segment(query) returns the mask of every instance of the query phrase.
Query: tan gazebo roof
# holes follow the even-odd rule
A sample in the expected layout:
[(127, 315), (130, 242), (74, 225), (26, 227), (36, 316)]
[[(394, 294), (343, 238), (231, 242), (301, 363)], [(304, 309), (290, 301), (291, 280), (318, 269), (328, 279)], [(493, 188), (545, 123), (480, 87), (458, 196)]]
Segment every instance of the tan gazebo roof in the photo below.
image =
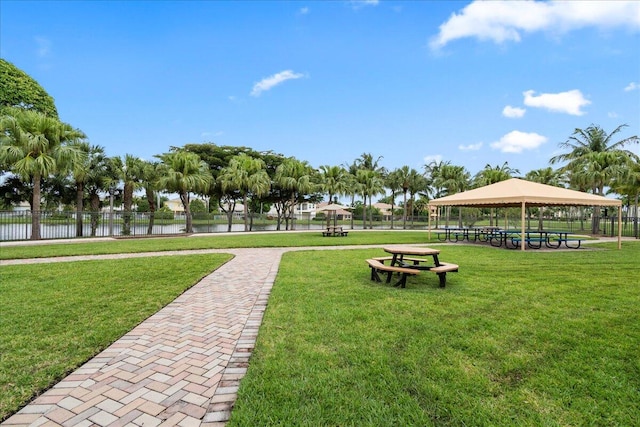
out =
[(533, 182), (515, 178), (507, 180), (479, 188), (432, 200), (428, 204), (435, 206), (465, 206), (488, 207), (498, 207), (521, 206), (523, 202), (528, 206), (576, 205), (597, 206), (621, 206), (621, 201), (591, 194)]
[[(590, 206), (622, 206), (622, 201), (600, 196), (524, 180), (515, 178), (467, 191), (429, 201), (429, 206), (463, 206), (486, 207), (521, 207), (521, 234), (525, 236), (525, 207), (530, 206), (571, 206), (575, 205)], [(621, 209), (618, 209), (618, 248), (621, 249)], [(521, 249), (525, 250), (524, 238), (521, 244)], [(431, 216), (429, 216), (429, 234), (431, 229), (430, 224)]]

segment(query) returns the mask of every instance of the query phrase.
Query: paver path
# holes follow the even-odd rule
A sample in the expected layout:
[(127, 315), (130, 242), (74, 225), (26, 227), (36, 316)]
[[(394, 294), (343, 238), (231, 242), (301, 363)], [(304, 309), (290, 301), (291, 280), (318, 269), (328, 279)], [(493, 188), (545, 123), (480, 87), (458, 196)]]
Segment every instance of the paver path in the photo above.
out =
[[(129, 425), (152, 426), (222, 426), (229, 418), (240, 380), (246, 371), (249, 359), (284, 248), (268, 249), (209, 250), (181, 252), (177, 254), (222, 252), (235, 254), (234, 258), (176, 299), (3, 423), (2, 426), (114, 426)], [(48, 262), (132, 256), (147, 256), (151, 254), (128, 254), (15, 261), (3, 261), (2, 264)], [(152, 255), (176, 255), (168, 252)]]

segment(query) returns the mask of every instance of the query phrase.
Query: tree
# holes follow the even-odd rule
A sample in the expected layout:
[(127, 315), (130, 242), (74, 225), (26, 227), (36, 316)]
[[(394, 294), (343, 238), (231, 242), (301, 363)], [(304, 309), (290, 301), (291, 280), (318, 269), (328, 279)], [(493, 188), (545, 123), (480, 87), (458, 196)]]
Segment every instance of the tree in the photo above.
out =
[(161, 160), (159, 167), (159, 178), (158, 183), (159, 187), (173, 193), (178, 193), (184, 208), (186, 219), (186, 233), (193, 233), (192, 219), (190, 209), (190, 200), (189, 193), (193, 192), (201, 194), (206, 194), (212, 183), (212, 177), (207, 164), (195, 153), (179, 150), (155, 156)]
[(427, 191), (427, 179), (421, 174), (416, 170), (412, 168), (410, 171), (408, 184), (408, 190), (410, 194), (411, 215), (412, 227), (413, 225), (414, 216), (415, 210), (415, 194), (421, 194), (425, 195)]
[(31, 239), (40, 240), (41, 179), (46, 178), (55, 173), (63, 175), (85, 156), (82, 151), (72, 144), (87, 137), (80, 130), (72, 128), (70, 124), (62, 123), (57, 119), (35, 111), (12, 108), (8, 110), (9, 114), (0, 119), (0, 134), (2, 139), (0, 143), (0, 164), (4, 164), (14, 173), (20, 176), (23, 180), (31, 182), (33, 186), (33, 191)]
[[(347, 190), (347, 172), (342, 166), (332, 166), (324, 165), (320, 167), (320, 184), (322, 191), (328, 195), (328, 203), (331, 204), (335, 195), (344, 194)], [(329, 226), (330, 216), (327, 214), (327, 226)]]
[[(361, 169), (357, 171), (356, 176), (359, 185), (358, 187), (363, 197), (365, 207), (367, 203), (367, 197), (369, 200), (369, 228), (373, 228), (372, 219), (373, 212), (372, 205), (372, 197), (384, 192), (383, 179), (378, 171), (366, 169)], [(366, 228), (366, 213), (367, 209), (365, 209), (363, 213), (363, 228)]]
[(74, 145), (83, 153), (81, 161), (75, 162), (71, 171), (73, 179), (75, 183), (76, 191), (76, 237), (83, 237), (83, 221), (85, 193), (85, 187), (90, 180), (96, 180), (95, 172), (102, 173), (100, 161), (101, 162), (105, 159), (104, 148), (96, 145), (92, 146), (86, 141), (80, 141)]
[[(524, 178), (530, 181), (553, 186), (560, 186), (561, 180), (561, 174), (557, 171), (554, 170), (550, 167), (529, 171)], [(543, 215), (543, 206), (538, 207), (538, 230), (544, 230)]]
[[(452, 195), (466, 190), (469, 186), (470, 178), (470, 173), (463, 166), (453, 165), (447, 162), (439, 166), (435, 172), (437, 174), (433, 176), (433, 185), (440, 189), (442, 196)], [(451, 210), (451, 206), (446, 206), (446, 225), (448, 226)], [(461, 209), (459, 209), (459, 224), (460, 228), (462, 225)]]
[(266, 170), (266, 166), (263, 160), (251, 157), (245, 154), (240, 154), (232, 158), (228, 166), (222, 170), (218, 178), (224, 191), (233, 190), (237, 190), (243, 198), (244, 212), (244, 230), (249, 232), (249, 226), (248, 219), (249, 215), (248, 208), (248, 200), (251, 195), (255, 195), (259, 197), (265, 194), (269, 191), (271, 182)]
[(131, 235), (131, 223), (133, 199), (134, 192), (142, 187), (142, 182), (144, 165), (143, 160), (132, 155), (126, 154), (123, 161), (120, 157), (113, 158), (115, 169), (118, 173), (120, 181), (123, 183), (123, 224), (122, 235)]
[(11, 63), (3, 59), (0, 59), (0, 114), (5, 114), (7, 109), (16, 108), (35, 111), (58, 120), (58, 114), (52, 97), (32, 78)]
[(396, 194), (398, 191), (402, 189), (402, 179), (400, 171), (397, 169), (387, 174), (384, 184), (391, 192), (390, 198), (391, 210), (391, 229), (395, 228), (394, 227), (394, 209)]
[[(491, 165), (487, 164), (484, 169), (477, 173), (474, 179), (475, 186), (478, 187), (489, 185), (512, 178), (514, 174), (520, 174), (519, 170), (509, 167), (508, 162), (504, 162), (502, 166), (498, 165), (492, 167)], [(494, 208), (490, 208), (490, 226), (493, 226), (494, 220)], [(497, 216), (495, 220), (497, 222)]]
[[(610, 186), (620, 170), (634, 154), (622, 147), (631, 144), (637, 144), (640, 140), (637, 136), (632, 136), (613, 143), (613, 139), (627, 124), (620, 125), (609, 134), (600, 127), (593, 124), (585, 129), (576, 128), (568, 140), (559, 144), (560, 148), (567, 150), (565, 153), (552, 157), (550, 161), (552, 164), (566, 162), (561, 170), (567, 172), (571, 179), (570, 184), (575, 185), (579, 182), (587, 185), (594, 194), (603, 196), (605, 187)], [(599, 207), (595, 207), (595, 212), (592, 223), (592, 231), (595, 235), (599, 230)]]
[(278, 166), (275, 176), (275, 184), (285, 190), (289, 191), (291, 195), (290, 199), (283, 207), (283, 213), (289, 211), (289, 214), (285, 216), (286, 225), (286, 229), (289, 229), (288, 220), (292, 219), (291, 230), (294, 230), (293, 218), (294, 220), (294, 208), (297, 203), (303, 201), (305, 195), (316, 192), (319, 186), (314, 181), (315, 170), (305, 161), (301, 161), (291, 157), (286, 159)]

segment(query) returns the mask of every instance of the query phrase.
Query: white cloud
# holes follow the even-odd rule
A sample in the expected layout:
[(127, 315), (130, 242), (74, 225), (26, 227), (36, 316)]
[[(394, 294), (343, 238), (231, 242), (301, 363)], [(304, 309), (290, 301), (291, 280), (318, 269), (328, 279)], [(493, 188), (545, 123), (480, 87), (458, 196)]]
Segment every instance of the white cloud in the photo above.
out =
[(624, 88), (624, 91), (631, 91), (640, 89), (640, 84), (639, 84), (636, 82), (632, 82)]
[(609, 118), (617, 118), (618, 116), (619, 115), (615, 112), (608, 112), (607, 115)]
[(37, 45), (36, 53), (38, 57), (43, 58), (50, 57), (52, 50), (51, 48), (52, 44), (50, 40), (46, 38), (42, 37), (35, 37), (35, 41)]
[(553, 112), (557, 112), (580, 116), (586, 114), (580, 109), (584, 106), (591, 104), (591, 101), (587, 100), (579, 90), (572, 90), (553, 94), (549, 93), (542, 93), (536, 96), (533, 90), (523, 91), (524, 99), (524, 104), (530, 107), (543, 108)]
[(301, 15), (305, 15), (309, 13), (310, 11), (311, 10), (307, 7), (301, 7), (303, 8), (299, 9), (299, 14)]
[(427, 164), (427, 165), (433, 162), (438, 163), (442, 162), (443, 156), (438, 154), (439, 155), (433, 155), (425, 156), (424, 159), (425, 164)]
[(439, 27), (439, 33), (431, 41), (430, 46), (435, 50), (443, 47), (453, 40), (470, 37), (485, 41), (489, 40), (499, 44), (509, 41), (519, 42), (523, 33), (542, 31), (557, 33), (585, 27), (607, 28), (616, 27), (626, 27), (636, 30), (640, 30), (640, 1), (566, 1), (474, 1), (459, 12), (452, 14), (448, 20)]
[(520, 153), (525, 150), (530, 150), (538, 148), (541, 145), (547, 142), (547, 138), (536, 133), (528, 133), (517, 131), (513, 131), (503, 136), (499, 141), (491, 143), (491, 147), (506, 153)]
[(367, 6), (376, 6), (379, 4), (379, 0), (351, 0), (350, 3), (351, 3), (353, 8), (356, 9)]
[(262, 92), (267, 91), (280, 84), (288, 80), (292, 79), (296, 79), (304, 77), (304, 75), (300, 73), (295, 73), (290, 70), (286, 70), (263, 79), (259, 82), (254, 85), (250, 94), (252, 96), (256, 97), (260, 96)]
[(526, 109), (521, 108), (517, 107), (513, 107), (509, 105), (505, 106), (502, 112), (503, 116), (510, 118), (520, 118), (524, 116), (526, 111)]
[(483, 144), (481, 141), (480, 143), (466, 145), (466, 146), (463, 145), (459, 145), (458, 148), (459, 149), (463, 151), (476, 151), (480, 150)]

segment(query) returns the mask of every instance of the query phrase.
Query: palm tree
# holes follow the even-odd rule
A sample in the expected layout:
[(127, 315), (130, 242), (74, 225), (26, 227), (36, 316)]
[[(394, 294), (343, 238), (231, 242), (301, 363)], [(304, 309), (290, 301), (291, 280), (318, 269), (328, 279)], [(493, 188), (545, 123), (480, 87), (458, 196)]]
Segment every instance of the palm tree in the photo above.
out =
[(144, 161), (143, 159), (141, 166), (141, 185), (145, 191), (145, 196), (149, 206), (149, 220), (147, 230), (147, 235), (152, 235), (155, 221), (155, 214), (158, 208), (156, 201), (156, 196), (159, 189), (159, 162)]
[[(351, 198), (350, 206), (353, 210), (355, 203), (355, 196), (360, 193), (358, 188), (357, 173), (359, 169), (356, 160), (352, 164), (346, 165), (347, 175), (346, 182), (347, 180), (347, 193)], [(354, 216), (352, 212), (351, 218), (351, 222), (350, 226), (352, 230), (354, 226)]]
[(411, 223), (413, 228), (414, 215), (415, 211), (415, 194), (426, 194), (427, 190), (427, 179), (421, 174), (416, 170), (412, 168), (410, 171), (408, 183), (408, 189), (410, 196), (410, 201)]
[[(530, 181), (553, 186), (560, 186), (561, 180), (561, 174), (557, 171), (550, 167), (529, 171), (524, 178)], [(543, 205), (538, 208), (539, 219), (538, 217), (538, 230), (544, 230), (543, 217)]]
[(81, 162), (85, 154), (72, 144), (86, 138), (84, 133), (56, 119), (35, 111), (11, 108), (6, 110), (9, 113), (0, 119), (0, 164), (6, 165), (10, 171), (21, 177), (23, 181), (32, 183), (33, 187), (31, 236), (32, 240), (40, 240), (41, 180), (55, 173), (62, 174), (73, 167), (76, 162)]
[(83, 237), (83, 223), (84, 207), (85, 191), (89, 183), (96, 180), (96, 173), (105, 173), (102, 169), (105, 158), (104, 148), (97, 145), (91, 145), (87, 142), (81, 141), (74, 144), (80, 151), (84, 153), (80, 161), (74, 163), (71, 171), (76, 187), (76, 237)]
[[(627, 124), (620, 125), (609, 134), (599, 126), (593, 124), (585, 129), (576, 128), (568, 140), (559, 144), (559, 147), (569, 151), (553, 157), (549, 160), (553, 164), (561, 162), (566, 162), (562, 170), (568, 172), (572, 178), (572, 185), (576, 179), (588, 185), (593, 193), (603, 196), (605, 187), (610, 186), (619, 169), (625, 165), (630, 157), (636, 156), (631, 152), (622, 148), (626, 146), (640, 142), (638, 136), (632, 136), (613, 143), (613, 139)], [(592, 231), (595, 235), (599, 230), (599, 207), (595, 207), (595, 212), (592, 223)]]
[(159, 167), (159, 178), (158, 183), (159, 187), (173, 193), (178, 193), (184, 208), (186, 220), (186, 233), (193, 233), (192, 219), (190, 209), (190, 200), (189, 193), (193, 192), (202, 194), (207, 192), (212, 182), (212, 177), (208, 166), (197, 154), (179, 150), (156, 156), (161, 160)]
[(372, 197), (384, 192), (384, 182), (380, 173), (374, 170), (364, 169), (357, 170), (356, 176), (359, 186), (360, 191), (363, 196), (364, 205), (365, 209), (363, 211), (363, 228), (366, 228), (367, 197), (369, 200), (369, 229), (373, 228), (372, 217), (373, 210), (372, 207)]
[[(437, 174), (433, 176), (433, 184), (436, 188), (440, 188), (440, 194), (443, 196), (452, 195), (464, 191), (469, 188), (470, 177), (470, 173), (462, 166), (453, 165), (448, 162), (439, 166), (435, 172)], [(446, 224), (448, 227), (451, 207), (447, 206), (446, 211)], [(461, 228), (462, 224), (461, 209), (459, 209), (459, 225)]]
[(90, 160), (87, 173), (85, 178), (84, 185), (89, 203), (91, 235), (93, 238), (96, 234), (99, 220), (99, 214), (101, 202), (100, 195), (109, 190), (113, 182), (118, 180), (117, 175), (113, 167), (113, 161), (104, 152), (104, 148), (100, 146), (93, 146), (89, 149), (90, 155)]
[[(347, 190), (347, 172), (342, 166), (332, 166), (324, 165), (320, 167), (320, 185), (324, 193), (328, 194), (328, 203), (331, 204), (335, 195), (343, 195)], [(327, 226), (330, 226), (330, 216), (327, 214)]]
[[(504, 162), (502, 166), (498, 165), (492, 167), (491, 165), (487, 164), (484, 169), (477, 173), (474, 180), (476, 187), (486, 186), (512, 178), (516, 174), (520, 174), (519, 170), (509, 167), (508, 162)], [(493, 226), (494, 218), (494, 208), (490, 208), (490, 226)], [(495, 220), (497, 222), (497, 216)]]
[(640, 159), (636, 156), (629, 158), (628, 167), (615, 178), (611, 186), (613, 190), (619, 194), (626, 195), (628, 198), (628, 204), (631, 205), (633, 199), (633, 208), (632, 215), (634, 219), (634, 235), (638, 237), (638, 222), (640, 221), (639, 214), (640, 184)]
[(395, 228), (394, 227), (394, 208), (396, 193), (402, 189), (402, 179), (401, 174), (399, 168), (386, 175), (385, 181), (385, 185), (391, 192), (391, 229)]
[(290, 214), (285, 218), (286, 224), (286, 229), (289, 229), (288, 222), (288, 218), (291, 218), (291, 230), (294, 230), (294, 210), (297, 203), (304, 195), (314, 192), (316, 188), (313, 178), (315, 171), (306, 161), (301, 161), (292, 157), (286, 159), (277, 167), (275, 175), (275, 183), (284, 189), (291, 192), (291, 198), (289, 204)]
[(229, 165), (221, 170), (218, 180), (221, 184), (223, 191), (235, 190), (239, 191), (243, 198), (244, 212), (244, 230), (249, 232), (248, 213), (248, 197), (253, 194), (259, 197), (263, 196), (269, 191), (271, 182), (266, 170), (265, 162), (261, 159), (251, 157), (243, 153), (234, 157), (230, 160)]
[(123, 224), (122, 235), (131, 235), (131, 222), (134, 191), (140, 189), (142, 185), (143, 165), (143, 160), (129, 154), (125, 154), (124, 162), (120, 157), (113, 158), (115, 168), (119, 175), (120, 180), (123, 182)]

